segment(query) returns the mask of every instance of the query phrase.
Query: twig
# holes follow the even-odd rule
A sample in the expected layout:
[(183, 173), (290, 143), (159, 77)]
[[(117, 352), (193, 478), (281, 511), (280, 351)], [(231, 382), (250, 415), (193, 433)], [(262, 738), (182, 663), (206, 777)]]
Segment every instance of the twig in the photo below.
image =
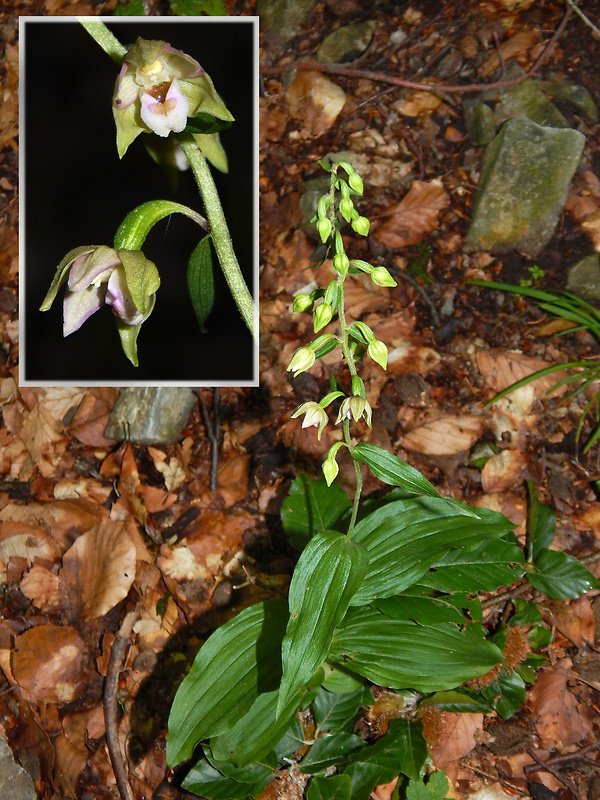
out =
[(261, 68), (261, 74), (278, 74), (292, 70), (303, 70), (329, 73), (351, 78), (360, 78), (407, 88), (432, 92), (446, 100), (449, 104), (453, 104), (453, 100), (447, 95), (455, 93), (474, 93), (496, 89), (502, 89), (519, 84), (533, 77), (549, 57), (557, 42), (563, 32), (574, 9), (569, 5), (559, 25), (547, 44), (543, 51), (527, 73), (513, 79), (501, 80), (489, 83), (476, 83), (461, 85), (430, 84), (403, 79), (386, 73), (355, 69), (335, 64), (324, 64), (309, 60), (282, 67)]
[(218, 440), (220, 425), (220, 387), (213, 388), (213, 421), (211, 421), (206, 402), (204, 396), (199, 393), (202, 415), (207, 437), (210, 440), (211, 448), (210, 489), (212, 493), (217, 491), (217, 481), (219, 446)]
[(429, 309), (434, 325), (439, 326), (441, 321), (436, 307), (432, 300), (427, 293), (424, 287), (419, 284), (413, 277), (398, 269), (391, 268), (390, 270), (394, 276), (397, 275), (415, 289)]
[(522, 787), (503, 778), (498, 775), (495, 776), (471, 765), (465, 763), (463, 766), (475, 773), (490, 780), (494, 782), (498, 782), (502, 785), (506, 786), (519, 792), (520, 794), (522, 791)]
[(571, 791), (575, 798), (579, 797), (577, 790), (573, 783), (568, 778), (561, 776), (559, 771), (555, 769), (552, 765), (540, 759), (535, 753), (532, 748), (526, 748), (526, 752), (532, 757), (538, 766), (538, 770), (534, 769), (529, 770), (527, 767), (525, 769), (529, 772), (539, 771), (541, 769), (554, 776), (557, 780)]
[[(552, 766), (556, 766), (580, 760), (587, 760), (586, 757), (589, 753), (596, 751), (600, 746), (600, 742), (596, 741), (580, 749), (574, 753), (556, 756), (547, 760), (544, 765)], [(529, 765), (524, 768), (524, 772), (536, 771), (533, 765)]]
[(567, 4), (582, 20), (594, 33), (600, 39), (600, 29), (593, 23), (589, 19), (572, 0), (564, 0)]
[(232, 586), (233, 590), (239, 590), (248, 586), (253, 585), (271, 592), (276, 593), (287, 599), (287, 594), (277, 587), (269, 585), (250, 573), (246, 566), (241, 566), (246, 576), (246, 579), (243, 583)]
[(513, 589), (499, 595), (494, 596), (482, 601), (481, 605), (483, 609), (493, 608), (494, 606), (501, 605), (508, 601), (518, 597), (526, 592), (531, 587), (528, 582), (524, 582)]
[(121, 749), (118, 731), (118, 716), (117, 712), (118, 702), (117, 698), (119, 677), (126, 651), (129, 645), (134, 623), (138, 613), (134, 610), (126, 615), (116, 636), (113, 644), (104, 687), (103, 702), (107, 745), (121, 800), (135, 800), (129, 781), (129, 772), (125, 756)]

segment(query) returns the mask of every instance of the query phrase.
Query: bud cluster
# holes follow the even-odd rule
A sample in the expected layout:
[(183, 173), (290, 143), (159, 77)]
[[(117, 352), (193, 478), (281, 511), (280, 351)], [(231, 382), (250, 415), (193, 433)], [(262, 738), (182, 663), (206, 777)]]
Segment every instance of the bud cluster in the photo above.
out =
[[(385, 370), (387, 366), (388, 353), (386, 345), (376, 338), (371, 328), (359, 319), (346, 325), (344, 306), (344, 282), (349, 274), (367, 273), (376, 286), (395, 287), (396, 283), (386, 267), (375, 267), (363, 260), (349, 260), (340, 230), (342, 224), (337, 211), (358, 235), (367, 236), (370, 224), (368, 219), (360, 215), (354, 205), (353, 196), (363, 194), (363, 182), (349, 162), (339, 161), (331, 164), (318, 162), (331, 176), (330, 191), (319, 199), (314, 221), (322, 243), (327, 246), (326, 259), (331, 253), (334, 276), (326, 289), (318, 288), (309, 293), (301, 292), (295, 296), (292, 309), (296, 313), (312, 313), (315, 335), (330, 324), (337, 314), (340, 333), (321, 333), (311, 343), (296, 350), (287, 369), (296, 376), (312, 367), (316, 361), (340, 345), (351, 375), (351, 393), (343, 392), (334, 377), (330, 378), (331, 390), (322, 400), (304, 402), (291, 417), (304, 416), (302, 427), (317, 427), (319, 440), (329, 420), (326, 410), (334, 401), (340, 401), (336, 424), (343, 423), (346, 441), (336, 442), (330, 449), (322, 467), (326, 482), (330, 485), (338, 473), (336, 457), (341, 446), (351, 447), (348, 430), (350, 421), (359, 422), (362, 418), (370, 428), (372, 420), (372, 409), (367, 399), (364, 383), (357, 373), (356, 366), (365, 354)], [(339, 175), (343, 171), (346, 177)]]

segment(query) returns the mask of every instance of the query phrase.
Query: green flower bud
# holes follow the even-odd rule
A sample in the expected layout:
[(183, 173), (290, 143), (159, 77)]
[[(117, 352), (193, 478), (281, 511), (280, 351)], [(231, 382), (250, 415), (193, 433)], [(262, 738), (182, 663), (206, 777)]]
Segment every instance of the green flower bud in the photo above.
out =
[(350, 262), (348, 258), (345, 253), (337, 253), (333, 259), (333, 264), (335, 271), (341, 276), (339, 277), (345, 278), (348, 272)]
[(388, 351), (386, 346), (381, 340), (376, 340), (369, 343), (367, 350), (367, 355), (385, 370), (387, 369)]
[(348, 173), (348, 182), (352, 190), (356, 193), (362, 195), (364, 190), (363, 182), (360, 176), (354, 171)]
[(339, 471), (339, 468), (335, 459), (336, 458), (327, 458), (322, 466), (322, 470), (326, 481), (329, 487), (335, 479)]
[(371, 277), (374, 284), (381, 286), (391, 287), (395, 287), (397, 283), (393, 278), (389, 272), (385, 267), (375, 267), (371, 273)]
[(333, 316), (333, 312), (331, 307), (327, 302), (323, 302), (315, 309), (313, 317), (314, 327), (314, 332), (316, 333), (328, 324), (331, 320)]
[(304, 293), (300, 293), (294, 297), (292, 312), (299, 313), (308, 311), (312, 310), (313, 305), (313, 301), (309, 294)]
[(352, 218), (352, 213), (354, 206), (352, 201), (349, 197), (347, 198), (342, 198), (339, 203), (339, 209), (346, 222), (350, 222)]
[(323, 218), (316, 221), (316, 227), (322, 242), (326, 243), (332, 232), (332, 225), (331, 221), (327, 218)]
[(351, 224), (354, 231), (360, 235), (367, 236), (369, 232), (370, 224), (369, 220), (365, 217), (359, 215), (358, 219), (354, 220)]
[(286, 371), (293, 371), (295, 377), (299, 374), (309, 369), (314, 364), (316, 359), (314, 351), (308, 347), (300, 347), (295, 353)]

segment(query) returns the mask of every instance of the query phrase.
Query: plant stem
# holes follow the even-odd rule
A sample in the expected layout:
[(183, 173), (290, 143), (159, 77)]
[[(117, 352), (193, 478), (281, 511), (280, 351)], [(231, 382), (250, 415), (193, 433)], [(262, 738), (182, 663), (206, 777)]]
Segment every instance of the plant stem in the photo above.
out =
[(90, 21), (86, 18), (80, 17), (78, 21), (99, 45), (111, 58), (116, 64), (121, 65), (125, 54), (127, 50), (111, 32), (104, 23), (96, 21)]
[[(356, 490), (354, 498), (352, 512), (350, 522), (348, 528), (347, 534), (349, 537), (354, 528), (356, 522), (362, 490), (362, 475), (359, 462), (353, 458), (356, 476)], [(346, 418), (343, 422), (343, 427), (344, 439), (350, 451), (350, 452), (355, 449), (350, 436), (350, 420)]]
[(179, 134), (177, 139), (191, 167), (204, 203), (206, 213), (211, 226), (211, 237), (223, 272), (238, 308), (251, 334), (257, 338), (256, 309), (251, 295), (246, 284), (234, 252), (228, 228), (215, 184), (205, 158), (190, 134)]

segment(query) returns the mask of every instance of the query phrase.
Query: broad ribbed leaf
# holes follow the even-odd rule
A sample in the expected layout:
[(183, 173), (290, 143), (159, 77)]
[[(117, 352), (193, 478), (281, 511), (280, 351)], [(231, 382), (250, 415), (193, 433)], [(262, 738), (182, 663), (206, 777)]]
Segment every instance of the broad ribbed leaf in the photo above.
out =
[(325, 659), (336, 627), (344, 616), (350, 601), (360, 585), (367, 570), (368, 558), (363, 547), (342, 534), (334, 531), (326, 531), (314, 535), (305, 548), (294, 571), (289, 592), (289, 601), (290, 616), (282, 647), (283, 674), (277, 711), (278, 715)]
[(362, 675), (377, 684), (395, 689), (411, 688), (418, 691), (427, 692), (453, 688), (503, 662), (502, 654), (496, 645), (484, 638), (482, 626), (470, 625), (463, 629), (448, 622), (427, 628), (408, 621), (393, 620), (374, 609), (349, 610), (342, 627), (336, 630), (327, 659), (343, 664), (348, 669)]
[(425, 575), (430, 567), (441, 560), (451, 548), (467, 549), (476, 547), (482, 540), (496, 539), (515, 526), (500, 514), (484, 509), (476, 509), (477, 516), (466, 516), (450, 507), (442, 498), (421, 496), (386, 504), (362, 520), (351, 533), (352, 540), (363, 545), (369, 554), (369, 569), (362, 585), (351, 601), (352, 605), (362, 605), (374, 599), (389, 597), (401, 592), (414, 584)]
[(342, 732), (348, 732), (350, 726), (357, 717), (359, 707), (372, 705), (374, 701), (370, 691), (365, 687), (357, 691), (341, 694), (329, 691), (322, 687), (319, 693), (313, 701), (312, 708), (315, 723), (319, 731)]
[(203, 758), (189, 771), (181, 784), (184, 789), (208, 800), (243, 800), (247, 797), (257, 797), (272, 778), (274, 770), (266, 765), (258, 765), (251, 780), (240, 781), (234, 778), (225, 776), (204, 758)]
[(468, 621), (460, 609), (443, 597), (437, 598), (429, 597), (413, 596), (408, 589), (407, 592), (399, 595), (374, 601), (372, 605), (389, 617), (400, 620), (411, 620), (422, 625), (433, 625), (445, 622), (453, 622), (459, 624), (464, 624)]
[(300, 772), (307, 774), (321, 772), (344, 761), (350, 753), (361, 749), (366, 746), (364, 740), (353, 734), (343, 732), (319, 738), (309, 749), (307, 753), (300, 763), (299, 768)]
[(480, 698), (474, 698), (466, 694), (456, 691), (451, 690), (438, 692), (423, 700), (421, 706), (433, 705), (444, 711), (461, 713), (470, 712), (488, 713), (493, 710), (493, 705), (486, 703)]
[(366, 464), (380, 481), (389, 485), (400, 486), (404, 491), (436, 497), (440, 496), (434, 486), (416, 469), (407, 464), (388, 451), (375, 445), (367, 443), (359, 443), (352, 452), (352, 457)]
[(288, 617), (286, 601), (272, 600), (247, 608), (212, 634), (200, 650), (190, 671), (179, 687), (169, 717), (169, 732), (167, 740), (167, 761), (171, 767), (190, 757), (198, 741), (226, 732), (233, 727), (246, 713), (259, 694), (274, 689), (281, 675), (281, 644)]
[(598, 582), (592, 573), (577, 559), (565, 553), (545, 548), (541, 548), (536, 559), (534, 571), (527, 574), (529, 583), (544, 594), (554, 599), (574, 599), (593, 588), (597, 588)]
[(536, 494), (533, 481), (527, 480), (528, 498), (527, 529), (527, 557), (529, 561), (534, 561), (543, 548), (550, 548), (555, 537), (557, 520), (551, 509), (540, 502)]
[(210, 745), (213, 756), (220, 761), (226, 761), (238, 767), (243, 767), (253, 762), (262, 760), (277, 744), (287, 731), (302, 700), (305, 690), (299, 692), (276, 719), (276, 713), (279, 690), (259, 695), (252, 705), (249, 712), (236, 723), (232, 729), (221, 735), (211, 738)]
[(498, 587), (510, 585), (521, 578), (525, 572), (524, 558), (519, 548), (513, 543), (500, 539), (484, 542), (478, 547), (471, 551), (452, 549), (442, 558), (434, 563), (429, 571), (418, 580), (420, 584), (442, 592), (464, 592), (495, 591)]
[(308, 541), (315, 532), (332, 529), (342, 513), (351, 507), (351, 502), (344, 491), (335, 484), (328, 486), (325, 480), (313, 481), (309, 480), (305, 474), (300, 474), (293, 482), (288, 495), (283, 504), (281, 511), (281, 518), (284, 529), (289, 536), (292, 546), (300, 550), (304, 548)]
[(206, 332), (205, 324), (214, 306), (215, 296), (211, 236), (208, 235), (202, 238), (192, 253), (189, 260), (186, 274), (189, 294), (201, 331)]

